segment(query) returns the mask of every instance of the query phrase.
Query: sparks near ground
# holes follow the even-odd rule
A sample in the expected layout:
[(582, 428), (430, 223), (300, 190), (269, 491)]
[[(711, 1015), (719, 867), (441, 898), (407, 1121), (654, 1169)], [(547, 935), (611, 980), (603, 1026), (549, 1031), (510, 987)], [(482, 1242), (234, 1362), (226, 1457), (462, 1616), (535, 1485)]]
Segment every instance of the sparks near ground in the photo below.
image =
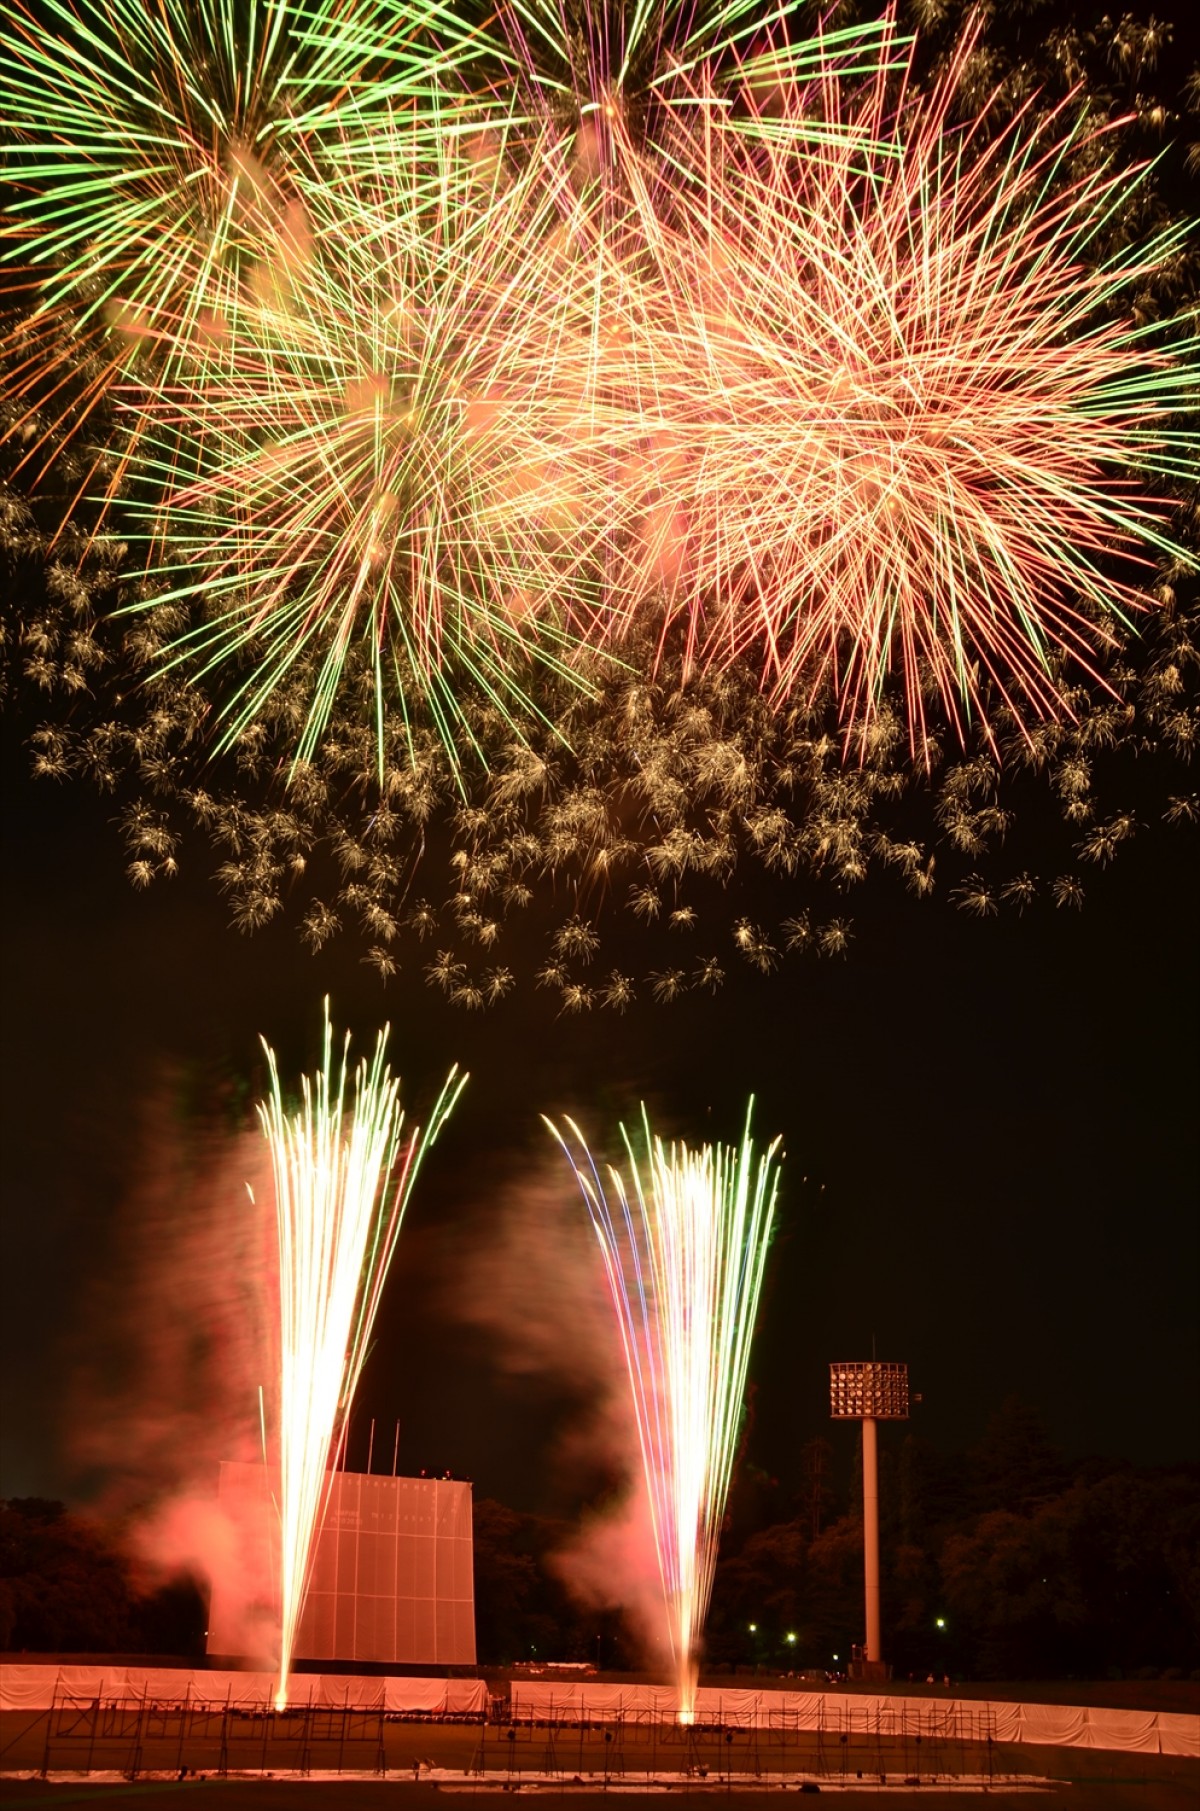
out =
[(693, 1718), (701, 1637), (711, 1595), (721, 1527), (732, 1473), (754, 1326), (779, 1185), (780, 1139), (758, 1155), (751, 1137), (752, 1099), (741, 1146), (670, 1144), (652, 1135), (644, 1108), (638, 1143), (622, 1128), (628, 1171), (608, 1168), (608, 1190), (579, 1130), (568, 1118), (566, 1138), (549, 1119), (544, 1121), (570, 1160), (600, 1244), (625, 1354), (653, 1527), (681, 1723)]
[(296, 1634), (307, 1588), (312, 1548), (327, 1503), (332, 1464), (336, 1461), (401, 1222), (424, 1155), (445, 1123), (467, 1079), (452, 1069), (425, 1129), (416, 1128), (403, 1140), (404, 1114), (399, 1101), (400, 1081), (386, 1064), (387, 1027), (378, 1037), (372, 1059), (350, 1071), (348, 1033), (337, 1061), (326, 1000), (322, 1067), (301, 1081), (301, 1105), (291, 1112), (285, 1105), (273, 1051), (265, 1044), (272, 1090), (257, 1112), (272, 1155), (278, 1232), (281, 1330), (278, 1427), (281, 1633), (277, 1706), (285, 1707)]

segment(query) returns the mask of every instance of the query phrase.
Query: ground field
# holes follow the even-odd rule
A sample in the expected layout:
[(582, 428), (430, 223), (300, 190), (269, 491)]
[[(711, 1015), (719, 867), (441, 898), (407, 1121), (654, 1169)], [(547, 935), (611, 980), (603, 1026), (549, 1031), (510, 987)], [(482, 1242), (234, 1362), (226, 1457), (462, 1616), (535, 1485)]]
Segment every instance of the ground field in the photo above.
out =
[[(1200, 1762), (1153, 1756), (946, 1741), (848, 1739), (805, 1733), (683, 1731), (667, 1726), (600, 1728), (518, 1726), (510, 1739), (507, 1727), (385, 1720), (375, 1713), (324, 1712), (263, 1717), (87, 1708), (0, 1716), (0, 1804), (55, 1807), (114, 1803), (115, 1811), (180, 1811), (197, 1800), (209, 1811), (379, 1811), (394, 1800), (397, 1811), (431, 1811), (434, 1801), (474, 1811), (469, 1801), (515, 1790), (559, 1811), (582, 1796), (611, 1795), (618, 1811), (682, 1800), (697, 1811), (716, 1799), (729, 1810), (764, 1811), (764, 1798), (818, 1791), (846, 1806), (928, 1802), (948, 1807), (987, 1802), (1020, 1811), (1063, 1806), (1078, 1811), (1194, 1811), (1200, 1800)], [(647, 1792), (647, 1774), (672, 1783)]]
[[(456, 1811), (474, 1811), (480, 1794), (459, 1794), (435, 1785), (398, 1781), (365, 1782), (308, 1780), (191, 1780), (180, 1782), (95, 1783), (4, 1780), (3, 1806), (57, 1811), (66, 1806), (101, 1808), (111, 1804), (113, 1811), (258, 1811)], [(892, 1804), (913, 1811), (920, 1804), (950, 1811), (967, 1811), (985, 1805), (997, 1811), (1196, 1811), (1196, 1781), (1088, 1776), (1072, 1781), (1048, 1781), (1044, 1790), (1015, 1792), (999, 1787), (987, 1793), (871, 1785), (845, 1790), (823, 1787), (821, 1797), (846, 1811)], [(776, 1794), (721, 1789), (714, 1793), (685, 1782), (663, 1794), (612, 1793), (613, 1811), (668, 1811), (668, 1804), (692, 1811), (760, 1811)], [(545, 1811), (579, 1811), (579, 1792), (525, 1789), (520, 1796), (535, 1798)]]

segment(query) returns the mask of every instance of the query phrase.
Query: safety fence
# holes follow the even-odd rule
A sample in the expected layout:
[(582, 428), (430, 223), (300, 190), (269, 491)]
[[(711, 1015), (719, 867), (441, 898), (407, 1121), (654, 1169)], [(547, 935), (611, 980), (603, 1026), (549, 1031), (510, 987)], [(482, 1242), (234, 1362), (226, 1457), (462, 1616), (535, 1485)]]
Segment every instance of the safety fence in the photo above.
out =
[(174, 1774), (310, 1773), (318, 1766), (322, 1771), (387, 1772), (385, 1714), (382, 1710), (340, 1710), (306, 1706), (292, 1712), (257, 1712), (200, 1705), (126, 1704), (64, 1700), (44, 1713), (45, 1730), (40, 1772), (118, 1772), (133, 1780), (143, 1773)]
[(1035, 1771), (1038, 1747), (1085, 1747), (1145, 1754), (1200, 1756), (1200, 1717), (954, 1698), (911, 1698), (851, 1693), (701, 1689), (691, 1724), (679, 1723), (674, 1695), (667, 1687), (517, 1681), (508, 1697), (489, 1698), (485, 1681), (296, 1675), (288, 1708), (276, 1710), (272, 1675), (162, 1668), (0, 1667), (0, 1706), (7, 1714), (0, 1736), (0, 1771), (147, 1774), (357, 1774), (559, 1780), (593, 1786), (687, 1776), (711, 1785), (830, 1778), (897, 1781), (966, 1778), (996, 1782)]
[(285, 1710), (182, 1702), (86, 1700), (68, 1694), (43, 1711), (9, 1719), (22, 1725), (18, 1739), (0, 1741), (0, 1772), (18, 1771), (46, 1776), (121, 1775), (127, 1778), (349, 1775), (488, 1782), (510, 1785), (555, 1783), (599, 1789), (688, 1780), (710, 1787), (798, 1784), (811, 1780), (931, 1782), (967, 1778), (998, 1783), (1033, 1769), (989, 1738), (982, 1724), (930, 1736), (920, 1731), (855, 1733), (788, 1729), (686, 1727), (638, 1712), (602, 1723), (413, 1723), (382, 1710), (303, 1705)]
[(536, 1779), (582, 1785), (629, 1786), (684, 1778), (710, 1786), (798, 1785), (806, 1781), (922, 1784), (964, 1779), (997, 1785), (1035, 1773), (1035, 1761), (996, 1742), (984, 1715), (952, 1724), (934, 1722), (924, 1727), (880, 1724), (873, 1729), (841, 1730), (761, 1723), (732, 1726), (698, 1722), (686, 1726), (640, 1708), (604, 1721), (515, 1721), (481, 1730), (476, 1765), (481, 1774), (503, 1774), (514, 1784)]

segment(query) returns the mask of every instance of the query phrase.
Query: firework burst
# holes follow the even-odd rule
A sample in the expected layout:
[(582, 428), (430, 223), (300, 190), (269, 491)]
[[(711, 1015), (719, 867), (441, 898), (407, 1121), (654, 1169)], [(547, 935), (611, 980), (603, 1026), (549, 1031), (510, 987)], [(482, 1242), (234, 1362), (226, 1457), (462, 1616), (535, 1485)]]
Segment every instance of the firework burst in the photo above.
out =
[[(134, 879), (174, 867), (161, 804), (173, 789), (216, 835), (241, 924), (264, 923), (313, 848), (327, 837), (346, 868), (338, 898), (314, 903), (304, 934), (319, 942), (348, 907), (367, 922), (381, 974), (409, 920), (429, 936), (430, 908), (410, 913), (406, 892), (431, 819), (466, 825), (446, 917), (491, 960), (503, 917), (578, 870), (563, 910), (582, 921), (596, 892), (631, 885), (640, 915), (691, 875), (724, 878), (746, 853), (789, 877), (801, 867), (860, 880), (871, 845), (860, 803), (935, 767), (948, 738), (1011, 765), (1132, 732), (1120, 649), (1144, 608), (1162, 602), (1161, 634), (1192, 559), (1172, 541), (1170, 496), (1195, 474), (1195, 318), (1154, 319), (1188, 255), (1180, 228), (1137, 240), (1147, 172), (1118, 168), (1119, 138), (1037, 98), (1010, 120), (1001, 96), (967, 117), (979, 40), (966, 38), (945, 78), (928, 89), (891, 23), (803, 39), (790, 2), (506, 0), (473, 23), (434, 0), (398, 13), (391, 0), (113, 0), (8, 0), (0, 76), (9, 187), (9, 452), (28, 491), (65, 441), (84, 508), (40, 537), (51, 553), (44, 608), (31, 600), (15, 647), (29, 679), (76, 701), (109, 686), (85, 736), (48, 727), (36, 758), (45, 772), (77, 762), (109, 786), (123, 758), (142, 769), (150, 795), (131, 815)], [(466, 1005), (504, 991), (509, 971), (438, 959), (428, 972)], [(954, 797), (944, 816), (956, 848), (974, 854), (1009, 814)], [(556, 946), (542, 976), (576, 1011), (629, 989), (589, 986)], [(659, 999), (720, 980), (712, 950), (693, 967), (672, 956), (648, 977)], [(1195, 742), (1191, 715), (1170, 703), (1151, 643), (1141, 662), (1173, 748)], [(768, 972), (780, 938), (738, 919), (734, 950)], [(228, 750), (236, 777), (195, 788), (194, 758)], [(650, 696), (673, 700), (649, 748), (631, 728)], [(6, 536), (25, 559), (33, 512), (5, 503)], [(914, 886), (932, 887), (931, 853), (892, 853)], [(289, 786), (283, 812), (249, 803), (275, 776)], [(119, 584), (131, 616), (101, 619)], [(692, 919), (663, 914), (679, 949)], [(1092, 807), (1066, 784), (1073, 825)]]
[(902, 99), (891, 118), (887, 75), (851, 96), (826, 82), (821, 104), (857, 116), (860, 128), (799, 159), (781, 142), (746, 142), (701, 126), (676, 137), (678, 218), (663, 278), (676, 345), (659, 356), (661, 436), (646, 458), (640, 590), (666, 600), (698, 665), (752, 658), (777, 701), (833, 680), (849, 740), (862, 743), (890, 678), (904, 689), (912, 749), (924, 756), (934, 696), (961, 737), (970, 719), (986, 724), (989, 693), (1023, 722), (1068, 712), (1062, 656), (1091, 671), (1110, 624), (1144, 612), (1157, 558), (1186, 558), (1168, 536), (1169, 486), (1195, 476), (1198, 338), (1187, 318), (1148, 327), (1133, 312), (1140, 289), (1178, 258), (1186, 229), (1169, 227), (1140, 247), (1093, 255), (1115, 220), (1134, 209), (1146, 171), (1116, 168), (1109, 153), (1110, 129), (1089, 126), (1075, 98), (1040, 119), (1027, 111), (1005, 125), (985, 110), (961, 129), (949, 117), (975, 40), (970, 34), (932, 97)]
[(643, 1108), (640, 1152), (622, 1127), (630, 1181), (610, 1167), (608, 1192), (578, 1127), (567, 1119), (570, 1143), (549, 1119), (544, 1122), (570, 1160), (597, 1235), (622, 1336), (651, 1511), (681, 1723), (692, 1721), (702, 1631), (711, 1594), (720, 1530), (730, 1484), (752, 1337), (779, 1185), (778, 1138), (760, 1155), (751, 1140), (752, 1099), (740, 1147), (669, 1145), (653, 1137)]
[(538, 715), (527, 673), (538, 662), (586, 689), (563, 599), (584, 619), (598, 614), (620, 495), (609, 485), (613, 459), (640, 431), (612, 350), (633, 341), (621, 322), (634, 306), (634, 279), (597, 236), (567, 164), (549, 145), (514, 171), (501, 134), (446, 134), (436, 159), (427, 156), (425, 123), (396, 117), (357, 160), (353, 192), (311, 179), (306, 207), (292, 214), (241, 284), (236, 307), (237, 361), (147, 397), (131, 388), (147, 503), (128, 506), (148, 545), (149, 612), (202, 599), (201, 621), (164, 651), (195, 674), (241, 665), (249, 676), (227, 690), (225, 741), (235, 741), (298, 661), (317, 653), (313, 691), (295, 757), (310, 760), (329, 719), (351, 643), (370, 649), (379, 763), (386, 719), (431, 721), (455, 764), (473, 735), (460, 691), (469, 686), (521, 736), (521, 717)]
[[(229, 309), (238, 270), (259, 263), (300, 208), (290, 169), (297, 150), (369, 135), (378, 114), (403, 97), (420, 120), (438, 74), (469, 55), (450, 12), (432, 3), (399, 19), (392, 9), (363, 0), (358, 11), (371, 28), (364, 47), (346, 33), (337, 1), (236, 0), (46, 0), (45, 6), (4, 5), (8, 47), (0, 53), (0, 109), (7, 140), (3, 172), (15, 195), (6, 226), (7, 289), (33, 303), (2, 341), (18, 412), (12, 428), (34, 482), (52, 461), (62, 433), (95, 435), (102, 405), (114, 383), (158, 384), (235, 357)], [(133, 462), (134, 447), (108, 438), (90, 473), (116, 492)], [(428, 29), (436, 17), (443, 41), (435, 49)]]
[(274, 1176), (280, 1264), (281, 1349), (279, 1451), (281, 1554), (281, 1640), (278, 1706), (286, 1705), (290, 1664), (308, 1582), (311, 1548), (327, 1503), (331, 1465), (342, 1443), (351, 1401), (361, 1373), (386, 1274), (421, 1161), (452, 1109), (467, 1079), (452, 1069), (424, 1131), (416, 1127), (402, 1143), (404, 1115), (399, 1102), (400, 1083), (385, 1063), (387, 1028), (379, 1035), (371, 1062), (361, 1061), (350, 1075), (348, 1034), (337, 1064), (326, 1000), (322, 1068), (311, 1078), (303, 1077), (301, 1106), (292, 1112), (285, 1106), (273, 1052), (263, 1041), (271, 1076), (271, 1094), (257, 1109), (270, 1149)]

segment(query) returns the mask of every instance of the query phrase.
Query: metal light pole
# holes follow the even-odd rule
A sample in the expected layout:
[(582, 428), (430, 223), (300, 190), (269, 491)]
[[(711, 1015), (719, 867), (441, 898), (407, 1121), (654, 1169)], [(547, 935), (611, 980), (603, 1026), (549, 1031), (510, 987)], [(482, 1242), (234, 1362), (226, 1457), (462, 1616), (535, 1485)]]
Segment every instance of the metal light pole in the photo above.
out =
[(908, 1365), (874, 1361), (830, 1365), (831, 1411), (832, 1419), (856, 1419), (862, 1422), (862, 1450), (866, 1640), (863, 1655), (863, 1677), (886, 1676), (882, 1653), (879, 1570), (878, 1484), (876, 1422), (881, 1419), (900, 1420), (909, 1418)]

